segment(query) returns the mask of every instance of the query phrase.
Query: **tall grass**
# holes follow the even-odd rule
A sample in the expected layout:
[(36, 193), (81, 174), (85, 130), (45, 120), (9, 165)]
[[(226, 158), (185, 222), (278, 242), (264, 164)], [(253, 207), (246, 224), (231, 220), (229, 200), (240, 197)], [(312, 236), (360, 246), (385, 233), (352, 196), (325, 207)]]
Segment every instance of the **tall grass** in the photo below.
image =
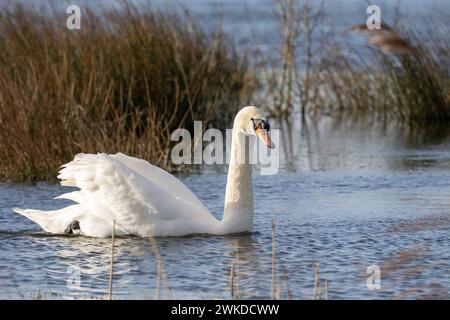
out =
[[(434, 35), (424, 34), (420, 31), (405, 30), (399, 27), (386, 37), (368, 37), (368, 45), (364, 47), (347, 42), (349, 34), (335, 27), (332, 21), (325, 19), (323, 12), (323, 4), (313, 6), (311, 1), (274, 0), (274, 9), (280, 37), (284, 41), (274, 65), (267, 62), (271, 60), (266, 57), (260, 72), (267, 93), (262, 97), (270, 102), (272, 114), (281, 118), (291, 118), (293, 113), (300, 113), (303, 121), (308, 116), (330, 115), (336, 119), (347, 117), (362, 119), (369, 122), (378, 120), (387, 121), (396, 121), (417, 127), (429, 124), (448, 124), (450, 120), (450, 96), (449, 29), (446, 18), (436, 18), (433, 22), (429, 22), (428, 29), (435, 30)], [(354, 29), (364, 30), (365, 25)], [(396, 21), (400, 26), (402, 21)]]
[[(176, 128), (192, 129), (192, 120), (202, 120), (219, 128), (228, 127), (239, 106), (250, 103), (267, 107), (272, 115), (292, 121), (294, 113), (300, 113), (302, 121), (309, 117), (314, 124), (318, 116), (327, 115), (337, 120), (350, 117), (370, 122), (398, 122), (414, 129), (450, 123), (450, 96), (449, 27), (444, 18), (429, 23), (436, 31), (432, 35), (400, 28), (402, 20), (394, 23), (401, 42), (414, 50), (390, 55), (387, 49), (372, 39), (364, 50), (352, 43), (345, 45), (348, 35), (335, 28), (323, 13), (323, 5), (313, 6), (311, 1), (274, 0), (274, 10), (282, 46), (278, 56), (271, 50), (270, 57), (258, 55), (252, 59), (256, 64), (250, 64), (223, 32), (213, 33), (204, 32), (186, 11), (159, 11), (149, 7), (134, 7), (124, 2), (120, 8), (93, 12), (83, 10), (81, 30), (68, 30), (65, 25), (65, 12), (58, 9), (37, 10), (19, 5), (1, 6), (0, 12), (0, 179), (16, 181), (50, 179), (56, 175), (57, 168), (79, 152), (122, 152), (146, 159), (159, 166), (172, 171), (170, 159), (170, 133)], [(258, 95), (253, 94), (256, 88), (261, 88)]]
[(205, 33), (186, 13), (157, 11), (147, 8), (135, 8), (125, 3), (118, 9), (97, 12), (83, 11), (81, 30), (68, 30), (65, 25), (66, 12), (56, 9), (36, 10), (29, 6), (13, 5), (0, 8), (0, 162), (0, 178), (10, 180), (40, 180), (54, 177), (58, 167), (80, 152), (123, 152), (148, 160), (170, 170), (170, 134), (175, 128), (184, 127), (190, 129), (193, 119), (209, 122), (220, 128), (228, 125), (237, 109), (249, 99), (251, 88), (246, 58), (238, 53), (223, 33)]

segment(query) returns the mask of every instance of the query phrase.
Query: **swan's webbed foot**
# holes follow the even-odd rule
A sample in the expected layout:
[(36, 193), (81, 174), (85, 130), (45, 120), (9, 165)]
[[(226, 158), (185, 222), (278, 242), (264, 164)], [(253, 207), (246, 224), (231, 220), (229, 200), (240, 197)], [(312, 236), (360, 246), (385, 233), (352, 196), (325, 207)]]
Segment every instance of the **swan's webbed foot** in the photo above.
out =
[(73, 231), (77, 230), (81, 230), (80, 229), (79, 221), (76, 220), (71, 223), (70, 224), (66, 229), (64, 232), (66, 234), (72, 234), (76, 233)]

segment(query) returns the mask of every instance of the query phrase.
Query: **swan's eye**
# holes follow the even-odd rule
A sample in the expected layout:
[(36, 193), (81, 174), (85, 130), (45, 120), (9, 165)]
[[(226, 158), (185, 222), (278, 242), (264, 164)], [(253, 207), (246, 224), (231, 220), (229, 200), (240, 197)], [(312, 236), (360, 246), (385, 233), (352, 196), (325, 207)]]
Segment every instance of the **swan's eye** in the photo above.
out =
[(253, 122), (253, 127), (255, 131), (258, 129), (263, 129), (269, 131), (270, 129), (270, 125), (268, 121), (269, 120), (259, 119), (251, 118), (252, 124)]

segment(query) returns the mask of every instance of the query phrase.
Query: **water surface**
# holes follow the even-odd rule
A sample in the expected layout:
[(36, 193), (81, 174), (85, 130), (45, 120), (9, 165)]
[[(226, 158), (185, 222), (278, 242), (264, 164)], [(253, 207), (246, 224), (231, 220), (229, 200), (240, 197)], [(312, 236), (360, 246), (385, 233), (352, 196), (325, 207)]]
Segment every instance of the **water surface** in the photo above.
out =
[[(416, 298), (449, 298), (450, 289), (450, 141), (442, 135), (425, 135), (426, 139), (416, 139), (415, 134), (397, 128), (382, 131), (352, 128), (336, 129), (329, 123), (318, 128), (296, 129), (283, 139), (282, 147), (291, 142), (292, 147), (282, 151), (283, 160), (280, 172), (274, 176), (261, 176), (255, 173), (255, 233), (245, 235), (168, 238), (157, 240), (168, 282), (162, 281), (161, 298), (199, 298), (230, 299), (229, 279), (231, 264), (235, 265), (239, 298), (271, 298), (272, 238), (271, 222), (275, 221), (276, 276), (280, 284), (283, 297), (311, 299), (314, 293), (314, 267), (320, 265), (321, 287), (325, 278), (329, 281), (329, 298), (357, 299)], [(36, 224), (11, 212), (10, 207), (56, 209), (69, 203), (51, 199), (65, 191), (63, 187), (46, 183), (34, 185), (1, 183), (0, 188), (0, 298), (105, 298), (108, 293), (110, 239), (54, 236), (43, 233)], [(182, 0), (195, 19), (210, 29), (222, 28), (243, 48), (280, 49), (279, 37), (272, 19), (272, 1), (216, 1)], [(116, 239), (114, 274), (114, 299), (157, 298), (157, 265), (150, 242), (146, 239), (131, 237)], [(206, 171), (181, 178), (218, 218), (222, 215), (226, 175), (224, 170), (204, 170)], [(366, 20), (366, 1), (325, 1), (326, 16), (334, 20), (337, 32)], [(427, 27), (417, 22), (440, 12), (448, 12), (449, 1), (416, 1), (400, 1), (402, 19), (414, 17), (417, 28)], [(366, 268), (377, 264), (381, 269), (381, 290), (368, 290)], [(381, 5), (386, 22), (393, 23), (395, 9), (392, 1), (384, 1)], [(95, 5), (107, 2), (96, 0)]]
[[(283, 168), (274, 176), (254, 175), (255, 211), (255, 230), (253, 234), (222, 236), (200, 236), (156, 239), (169, 282), (162, 281), (161, 298), (195, 298), (230, 299), (229, 281), (231, 265), (235, 263), (241, 298), (270, 298), (272, 246), (271, 220), (275, 221), (276, 268), (284, 299), (288, 297), (288, 290), (293, 298), (312, 299), (314, 289), (314, 266), (320, 265), (321, 286), (328, 278), (330, 298), (356, 299), (415, 298), (448, 298), (450, 289), (450, 232), (450, 141), (443, 139), (413, 146), (390, 134), (345, 129), (328, 131), (323, 129), (318, 133), (311, 130), (310, 145), (314, 157), (308, 156), (304, 136), (295, 136), (301, 151), (294, 154), (290, 163), (283, 161)], [(51, 199), (64, 191), (63, 187), (45, 183), (32, 184), (0, 184), (0, 298), (103, 298), (107, 296), (110, 252), (110, 239), (95, 239), (82, 237), (52, 236), (44, 233), (32, 222), (11, 212), (10, 207), (54, 209), (67, 203)], [(116, 239), (114, 274), (114, 299), (157, 298), (157, 265), (150, 242), (146, 239), (131, 237)], [(181, 178), (217, 217), (222, 215), (226, 174), (222, 171), (207, 170)], [(366, 268), (371, 265), (378, 265), (382, 271), (381, 290), (368, 290)], [(167, 284), (171, 290), (163, 290)]]

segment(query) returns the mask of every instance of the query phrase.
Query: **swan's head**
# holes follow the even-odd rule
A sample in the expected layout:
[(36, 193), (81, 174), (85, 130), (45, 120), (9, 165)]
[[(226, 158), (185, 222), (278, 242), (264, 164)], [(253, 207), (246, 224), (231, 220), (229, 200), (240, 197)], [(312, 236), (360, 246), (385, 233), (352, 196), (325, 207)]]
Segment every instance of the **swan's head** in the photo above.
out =
[(237, 114), (235, 118), (234, 125), (234, 130), (238, 130), (239, 133), (249, 136), (258, 136), (262, 140), (265, 145), (271, 149), (275, 147), (271, 140), (270, 133), (270, 126), (268, 121), (264, 114), (261, 110), (256, 107), (252, 106), (247, 106), (240, 110)]

